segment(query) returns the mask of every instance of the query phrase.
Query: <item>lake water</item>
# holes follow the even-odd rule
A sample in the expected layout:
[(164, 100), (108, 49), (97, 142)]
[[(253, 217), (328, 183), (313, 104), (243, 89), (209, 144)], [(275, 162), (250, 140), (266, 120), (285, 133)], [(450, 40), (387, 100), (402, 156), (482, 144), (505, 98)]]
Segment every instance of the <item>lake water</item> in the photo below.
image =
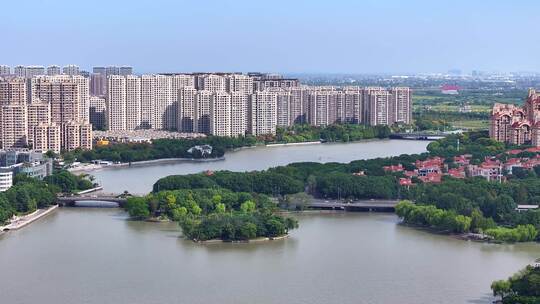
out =
[(305, 145), (292, 145), (267, 147), (263, 146), (238, 150), (234, 152), (227, 152), (223, 161), (197, 162), (188, 161), (156, 165), (118, 168), (109, 168), (92, 172), (96, 179), (104, 188), (105, 192), (117, 193), (127, 191), (138, 194), (150, 192), (154, 183), (160, 178), (168, 175), (197, 173), (207, 170), (214, 170), (247, 171), (267, 169), (271, 167), (297, 162), (311, 161), (316, 162), (339, 162), (346, 163), (354, 160), (381, 157), (396, 156), (402, 154), (410, 154), (426, 152), (427, 141), (391, 140), (372, 141), (351, 143), (336, 143)]
[(315, 304), (338, 303), (427, 303), (490, 303), (490, 284), (492, 280), (505, 278), (539, 256), (539, 247), (535, 244), (503, 245), (473, 243), (433, 234), (398, 225), (396, 216), (392, 214), (344, 213), (299, 215), (300, 229), (294, 231), (289, 239), (269, 242), (248, 244), (217, 244), (201, 245), (179, 238), (181, 232), (176, 224), (127, 221), (125, 213), (118, 209), (80, 208), (62, 208), (53, 214), (17, 232), (12, 232), (0, 237), (0, 291), (2, 303), (19, 304), (35, 303), (48, 304), (67, 303), (110, 304), (213, 303), (231, 304), (248, 303), (282, 303)]
[[(153, 223), (129, 221), (125, 213), (118, 209), (94, 208), (61, 208), (52, 214), (19, 231), (14, 231), (0, 236), (0, 303), (20, 304), (33, 303), (47, 304), (68, 303), (104, 304), (219, 303), (225, 304), (256, 303), (266, 304), (381, 303), (429, 304), (436, 303), (491, 303), (490, 285), (493, 280), (505, 278), (540, 256), (540, 247), (536, 244), (499, 245), (468, 242), (399, 225), (396, 215), (372, 213), (322, 213), (297, 215), (301, 226), (286, 240), (247, 244), (216, 244), (200, 245), (183, 239), (176, 223)], [(228, 153), (225, 161), (206, 163), (183, 163), (105, 170), (93, 172), (108, 192), (120, 192), (126, 189), (134, 193), (147, 193), (158, 178), (171, 174), (182, 174), (223, 169), (239, 171), (261, 169), (297, 161), (348, 162), (356, 159), (424, 152), (427, 142), (407, 141), (377, 141), (364, 143), (254, 148)]]

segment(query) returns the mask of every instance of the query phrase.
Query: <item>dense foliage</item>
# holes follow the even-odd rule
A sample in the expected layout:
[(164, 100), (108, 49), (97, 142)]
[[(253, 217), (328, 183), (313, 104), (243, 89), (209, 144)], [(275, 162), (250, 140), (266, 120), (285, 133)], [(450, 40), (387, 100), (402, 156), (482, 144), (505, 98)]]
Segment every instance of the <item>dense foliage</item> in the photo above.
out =
[(78, 177), (66, 171), (61, 171), (50, 176), (44, 181), (29, 177), (23, 174), (16, 175), (14, 179), (14, 184), (11, 188), (4, 192), (0, 193), (0, 224), (6, 223), (13, 215), (30, 213), (34, 211), (38, 208), (45, 208), (55, 203), (57, 193), (62, 192), (71, 192), (78, 189), (83, 190), (85, 187), (93, 185), (83, 177)]
[(495, 296), (501, 296), (504, 304), (536, 304), (540, 303), (540, 269), (528, 266), (507, 280), (496, 281), (492, 283), (491, 288)]
[(409, 201), (401, 201), (396, 207), (396, 213), (399, 217), (403, 218), (404, 222), (416, 225), (428, 227), (443, 231), (459, 233), (467, 232), (477, 230), (490, 229), (496, 226), (493, 220), (484, 218), (481, 212), (476, 210), (469, 216), (460, 215), (453, 210), (448, 210), (440, 209), (432, 205), (416, 205)]
[(308, 187), (310, 193), (323, 197), (360, 199), (367, 198), (390, 198), (395, 197), (397, 190), (396, 178), (392, 176), (358, 176), (345, 172), (349, 169), (345, 165), (335, 164), (298, 163), (282, 167), (278, 167), (264, 171), (242, 172), (219, 171), (209, 175), (203, 174), (177, 175), (162, 178), (155, 183), (153, 187), (154, 192), (165, 190), (220, 187), (234, 191), (254, 192), (277, 196), (302, 192)]
[(375, 127), (356, 124), (337, 124), (324, 127), (319, 127), (308, 125), (298, 124), (288, 128), (278, 128), (276, 131), (276, 135), (273, 141), (286, 143), (315, 141), (342, 142), (356, 141), (364, 139), (383, 138), (388, 138), (392, 130), (387, 126), (375, 126)]
[(150, 194), (144, 197), (134, 197), (128, 198), (125, 208), (133, 219), (146, 219), (152, 217), (163, 217), (178, 221), (185, 236), (191, 240), (202, 241), (213, 239), (220, 239), (229, 241), (246, 240), (258, 237), (273, 237), (286, 234), (288, 230), (298, 227), (296, 220), (275, 214), (276, 206), (267, 196), (242, 192), (234, 192), (223, 189), (216, 189), (201, 188), (197, 189), (186, 189), (171, 191), (162, 191)]
[[(439, 156), (447, 158), (463, 154), (472, 154), (473, 158), (473, 163), (478, 163), (484, 160), (484, 157), (495, 155), (504, 152), (508, 147), (503, 143), (490, 139), (487, 131), (480, 131), (476, 132), (472, 132), (461, 134), (450, 135), (443, 139), (436, 141), (430, 143), (427, 148), (431, 156)], [(459, 151), (458, 148), (458, 139), (459, 141)]]
[[(403, 155), (396, 157), (354, 161), (348, 164), (336, 163), (314, 163), (310, 162), (298, 163), (272, 168), (264, 171), (244, 172), (220, 171), (208, 174), (198, 174), (170, 176), (158, 180), (154, 185), (154, 191), (200, 188), (217, 188), (250, 193), (260, 193), (280, 197), (287, 209), (291, 205), (302, 209), (305, 202), (291, 204), (287, 202), (291, 196), (306, 192), (317, 197), (336, 199), (408, 199), (416, 202), (417, 206), (433, 206), (438, 213), (444, 212), (445, 222), (413, 222), (416, 224), (429, 226), (436, 229), (448, 231), (482, 231), (504, 241), (516, 241), (533, 239), (537, 236), (530, 232), (524, 237), (523, 228), (533, 226), (540, 231), (540, 211), (515, 212), (517, 204), (540, 204), (540, 179), (536, 177), (540, 170), (517, 172), (505, 183), (489, 182), (482, 178), (456, 179), (444, 176), (442, 183), (438, 184), (417, 182), (414, 187), (399, 187), (397, 180), (403, 173), (384, 172), (383, 166), (401, 163), (408, 170), (414, 169), (414, 162), (432, 156), (441, 156), (447, 159), (459, 154), (468, 153), (472, 154), (472, 163), (479, 163), (486, 156), (498, 155), (502, 158), (506, 157), (502, 152), (509, 148), (503, 144), (486, 138), (485, 132), (472, 132), (462, 135), (454, 135), (430, 144), (427, 149), (431, 152), (418, 155)], [(461, 226), (470, 219), (470, 227), (458, 228), (454, 224), (458, 221)], [(433, 208), (426, 208), (423, 212), (433, 212)], [(458, 151), (457, 146), (458, 138), (460, 142)]]
[[(229, 137), (207, 136), (209, 137), (186, 139), (157, 139), (152, 141), (152, 143), (118, 143), (105, 146), (96, 147), (92, 150), (84, 150), (78, 149), (63, 154), (65, 160), (69, 161), (74, 160), (85, 162), (99, 159), (101, 160), (129, 162), (168, 158), (211, 158), (222, 157), (226, 150), (247, 146), (251, 146), (257, 144), (257, 138), (250, 136), (233, 138)], [(206, 144), (211, 145), (213, 149), (211, 155), (203, 155), (197, 151), (190, 153), (188, 151), (191, 147)]]
[(168, 176), (157, 181), (152, 188), (154, 192), (165, 190), (187, 189), (198, 188), (211, 188), (220, 187), (238, 192), (251, 192), (276, 195), (281, 194), (287, 194), (301, 192), (304, 190), (303, 183), (286, 175), (269, 171), (251, 172), (245, 173), (225, 171), (220, 171), (210, 175), (201, 174), (179, 175)]
[[(222, 157), (227, 150), (259, 144), (319, 141), (327, 141), (331, 142), (338, 141), (345, 142), (364, 139), (381, 138), (387, 138), (392, 130), (386, 126), (379, 126), (373, 127), (355, 124), (338, 124), (325, 127), (318, 127), (307, 125), (297, 125), (287, 128), (277, 128), (277, 135), (267, 135), (256, 137), (250, 135), (243, 137), (230, 137), (210, 136), (198, 138), (174, 139), (156, 139), (149, 143), (117, 143), (106, 146), (100, 146), (90, 150), (77, 149), (63, 154), (64, 159), (69, 162), (76, 160), (83, 162), (95, 160), (102, 160), (128, 162), (170, 158), (188, 158), (193, 159)], [(204, 155), (197, 151), (191, 153), (187, 152), (192, 146), (210, 144), (213, 148), (211, 155)]]
[(58, 186), (61, 192), (66, 193), (74, 193), (79, 191), (84, 190), (90, 189), (96, 186), (92, 181), (93, 177), (85, 174), (77, 175), (71, 173), (65, 170), (61, 170), (56, 172), (53, 174), (44, 178), (44, 182), (48, 184)]

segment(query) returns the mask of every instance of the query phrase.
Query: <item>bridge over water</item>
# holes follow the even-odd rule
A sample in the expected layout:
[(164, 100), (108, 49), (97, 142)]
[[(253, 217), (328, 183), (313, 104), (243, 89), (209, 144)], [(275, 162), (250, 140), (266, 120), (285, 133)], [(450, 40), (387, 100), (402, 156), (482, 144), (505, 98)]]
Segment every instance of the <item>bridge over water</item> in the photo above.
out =
[(436, 140), (441, 139), (450, 135), (452, 135), (448, 133), (438, 132), (412, 132), (408, 133), (394, 133), (389, 136), (390, 138), (395, 139), (400, 139), (419, 140)]
[(345, 201), (334, 201), (326, 200), (314, 199), (308, 204), (308, 208), (312, 209), (327, 210), (333, 210), (356, 211), (368, 211), (391, 212), (395, 211), (395, 206), (398, 204), (399, 200), (386, 200), (382, 199), (364, 200), (358, 200), (349, 202)]
[[(313, 198), (307, 205), (308, 209), (329, 210), (358, 211), (372, 211), (393, 212), (399, 200), (374, 199), (370, 200), (342, 201), (317, 199)], [(58, 204), (62, 206), (74, 206), (78, 203), (105, 202), (116, 203), (118, 207), (123, 207), (127, 200), (127, 198), (119, 194), (97, 193), (93, 194), (89, 194), (58, 197), (57, 200)]]
[(117, 194), (100, 193), (98, 194), (89, 194), (79, 195), (65, 196), (61, 196), (57, 198), (57, 203), (62, 206), (75, 206), (76, 203), (102, 202), (106, 202), (115, 203), (120, 207), (124, 205), (127, 200), (127, 198)]

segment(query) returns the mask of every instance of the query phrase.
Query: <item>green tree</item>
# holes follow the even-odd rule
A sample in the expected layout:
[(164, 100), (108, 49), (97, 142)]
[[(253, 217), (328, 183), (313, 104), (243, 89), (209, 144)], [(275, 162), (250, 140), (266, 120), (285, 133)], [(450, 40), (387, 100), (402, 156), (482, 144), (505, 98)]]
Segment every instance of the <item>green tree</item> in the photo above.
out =
[(257, 225), (253, 223), (249, 222), (245, 222), (240, 228), (240, 237), (245, 240), (255, 238), (257, 235)]
[(226, 208), (225, 204), (221, 203), (218, 203), (216, 206), (216, 213), (224, 213), (226, 212)]
[(131, 217), (135, 219), (145, 219), (149, 217), (150, 215), (150, 211), (149, 211), (147, 203), (145, 199), (141, 197), (129, 197), (125, 205), (125, 208), (130, 216)]
[(255, 211), (256, 207), (256, 206), (255, 202), (249, 200), (242, 203), (240, 208), (243, 213), (250, 213)]
[(512, 292), (511, 289), (511, 285), (509, 281), (505, 280), (500, 280), (498, 281), (494, 281), (491, 285), (491, 290), (493, 291), (493, 295), (496, 296), (501, 296), (501, 298), (503, 298), (510, 294)]

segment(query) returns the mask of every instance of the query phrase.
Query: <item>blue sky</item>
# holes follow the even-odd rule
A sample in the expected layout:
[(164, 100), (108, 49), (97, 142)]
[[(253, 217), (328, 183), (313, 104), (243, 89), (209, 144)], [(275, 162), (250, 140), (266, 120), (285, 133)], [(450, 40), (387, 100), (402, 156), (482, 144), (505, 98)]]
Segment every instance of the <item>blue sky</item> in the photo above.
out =
[(196, 71), (256, 71), (298, 73), (371, 73), (443, 72), (454, 67), (466, 71), (474, 69), (492, 71), (540, 71), (540, 1), (461, 0), (447, 1), (416, 1), (380, 0), (376, 1), (314, 0), (274, 0), (270, 1), (218, 0), (161, 0), (141, 1), (107, 0), (69, 1), (22, 0), (0, 2), (2, 36), (0, 48), (0, 64), (18, 65), (77, 64), (84, 68), (96, 65), (132, 65), (137, 72)]

